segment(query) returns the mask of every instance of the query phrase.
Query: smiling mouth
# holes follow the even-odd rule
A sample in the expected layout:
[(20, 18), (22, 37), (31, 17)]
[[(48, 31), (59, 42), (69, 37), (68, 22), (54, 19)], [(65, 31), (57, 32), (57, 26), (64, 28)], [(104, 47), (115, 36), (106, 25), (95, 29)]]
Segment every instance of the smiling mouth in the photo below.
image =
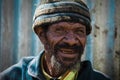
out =
[(60, 49), (60, 51), (66, 54), (73, 53), (76, 51), (72, 49)]
[(77, 56), (78, 55), (76, 50), (72, 49), (60, 49), (60, 55), (64, 57), (73, 58)]
[(79, 60), (79, 54), (77, 49), (67, 48), (62, 48), (58, 50), (57, 56), (58, 62), (59, 60), (61, 64), (62, 62), (63, 66), (66, 65), (68, 66), (76, 63), (77, 60)]

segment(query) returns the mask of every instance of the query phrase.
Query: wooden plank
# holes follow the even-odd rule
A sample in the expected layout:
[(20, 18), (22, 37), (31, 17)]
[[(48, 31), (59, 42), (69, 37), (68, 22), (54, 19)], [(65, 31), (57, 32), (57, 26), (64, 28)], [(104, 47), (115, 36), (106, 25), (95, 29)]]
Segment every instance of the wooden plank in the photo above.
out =
[(0, 58), (1, 64), (0, 63), (1, 67), (0, 71), (4, 70), (5, 69), (11, 65), (13, 64), (13, 56), (12, 58), (13, 50), (14, 41), (13, 38), (14, 31), (13, 27), (14, 29), (13, 24), (13, 0), (3, 0), (2, 4), (2, 8), (1, 13), (2, 11), (1, 15), (2, 13), (1, 20), (1, 36), (2, 34), (1, 39), (1, 54)]
[(1, 31), (2, 27), (1, 29), (2, 23), (2, 0), (0, 0), (0, 72), (2, 69), (1, 65), (2, 63), (1, 59), (2, 55), (2, 51), (1, 53), (2, 47), (1, 43), (3, 42), (1, 42), (2, 38), (1, 40), (2, 34), (2, 29)]
[[(93, 11), (95, 15), (95, 19), (94, 32), (94, 36), (93, 34), (94, 38), (93, 41), (94, 47), (93, 52), (94, 62), (93, 60), (94, 67), (98, 70), (102, 71), (103, 72), (112, 78), (113, 78), (113, 73), (114, 75), (113, 70), (114, 72), (113, 65), (113, 54), (114, 38), (113, 34), (114, 32), (114, 27), (113, 25), (109, 25), (110, 19), (111, 21), (111, 16), (109, 15), (111, 11), (110, 8), (110, 1), (108, 0), (98, 0), (94, 1), (94, 3), (95, 5)], [(113, 28), (113, 30), (110, 29)], [(114, 19), (113, 17), (112, 19)], [(113, 43), (110, 43), (111, 42)]]
[(19, 42), (18, 47), (18, 52), (19, 56), (18, 54), (18, 60), (22, 58), (20, 57), (31, 55), (32, 48), (31, 50), (32, 43), (31, 42), (32, 38), (31, 40), (32, 26), (32, 0), (22, 0), (21, 3), (20, 17), (19, 20), (20, 18), (19, 22), (20, 20), (19, 25), (18, 37), (19, 36), (18, 44)]
[(120, 80), (120, 3), (119, 5), (120, 1), (120, 0), (116, 0), (115, 5), (116, 3), (116, 6), (115, 15), (116, 13), (115, 18), (115, 29), (116, 27), (115, 32), (115, 42), (114, 55), (114, 71), (115, 69), (114, 73), (115, 71), (114, 76), (114, 80)]

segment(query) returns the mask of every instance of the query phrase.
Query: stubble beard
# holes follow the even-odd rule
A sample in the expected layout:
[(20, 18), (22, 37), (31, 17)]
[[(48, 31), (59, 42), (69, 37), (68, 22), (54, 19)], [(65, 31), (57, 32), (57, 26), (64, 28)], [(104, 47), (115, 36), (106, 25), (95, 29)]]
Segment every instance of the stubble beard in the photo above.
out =
[(80, 56), (82, 55), (79, 55), (79, 60), (76, 60), (76, 62), (72, 63), (68, 65), (67, 65), (63, 63), (57, 59), (57, 54), (56, 56), (57, 52), (55, 50), (53, 55), (51, 52), (51, 56), (52, 55), (50, 59), (50, 63), (53, 68), (55, 73), (57, 74), (55, 75), (60, 74), (61, 74), (67, 71), (67, 70), (76, 69), (76, 67), (77, 69), (76, 64), (80, 62)]
[[(57, 58), (57, 53), (58, 55), (57, 48), (56, 50), (54, 46), (54, 48), (52, 47), (48, 44), (47, 46), (47, 50), (46, 48), (48, 55), (49, 53), (50, 59), (49, 57), (50, 61), (50, 64), (52, 68), (50, 71), (51, 74), (55, 73), (56, 75), (60, 75), (67, 71), (67, 70), (71, 69), (75, 69), (77, 67), (75, 65), (80, 62), (81, 54), (79, 56), (77, 60), (75, 60), (77, 61), (71, 64), (67, 65), (66, 65)], [(79, 53), (78, 52), (78, 54), (79, 54)], [(78, 59), (79, 59), (79, 60), (78, 61)]]
[(76, 66), (78, 62), (79, 64), (80, 60), (80, 59), (73, 63), (69, 65), (66, 65), (60, 62), (56, 59), (55, 55), (52, 55), (51, 60), (51, 65), (54, 69), (54, 71), (56, 74), (57, 75), (58, 74), (59, 75), (64, 73), (68, 70), (77, 69), (78, 71), (79, 67), (77, 66)]
[(52, 55), (51, 58), (51, 66), (56, 70), (54, 70), (56, 74), (58, 74), (63, 73), (61, 71), (65, 70), (63, 69), (61, 64), (57, 61), (54, 55)]
[(50, 57), (48, 61), (51, 61), (49, 63), (52, 68), (49, 70), (50, 74), (52, 74), (59, 75), (63, 73), (64, 70), (65, 72), (65, 70), (62, 66), (60, 62), (57, 61), (55, 54), (56, 54), (54, 50), (55, 49), (51, 49), (53, 48), (48, 44), (47, 43), (47, 47), (46, 52), (48, 56), (49, 54), (49, 58)]

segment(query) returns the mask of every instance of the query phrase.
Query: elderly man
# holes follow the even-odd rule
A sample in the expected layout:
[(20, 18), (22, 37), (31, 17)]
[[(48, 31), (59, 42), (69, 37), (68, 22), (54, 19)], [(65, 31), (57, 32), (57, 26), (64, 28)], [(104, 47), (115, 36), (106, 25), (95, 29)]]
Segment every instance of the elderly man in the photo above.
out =
[(41, 0), (41, 3), (37, 8), (35, 12), (34, 19), (33, 27), (34, 31), (38, 36), (44, 46), (44, 51), (42, 51), (39, 55), (35, 57), (31, 57), (23, 58), (19, 63), (14, 65), (1, 73), (0, 78), (1, 76), (0, 80), (109, 80), (109, 78), (104, 75), (103, 74), (92, 69), (91, 63), (88, 61), (81, 61), (81, 57), (85, 48), (87, 35), (91, 34), (91, 22), (89, 10), (85, 3), (79, 0)]

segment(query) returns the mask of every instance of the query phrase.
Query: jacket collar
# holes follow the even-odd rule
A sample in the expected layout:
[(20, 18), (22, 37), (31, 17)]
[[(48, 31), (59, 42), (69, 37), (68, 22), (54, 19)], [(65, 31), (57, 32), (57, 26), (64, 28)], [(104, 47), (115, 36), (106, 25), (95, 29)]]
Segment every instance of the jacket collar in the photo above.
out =
[(78, 74), (78, 79), (79, 79), (82, 80), (80, 79), (85, 80), (91, 80), (92, 72), (93, 74), (93, 69), (90, 61), (86, 60), (80, 63), (81, 64), (81, 68)]
[[(45, 80), (45, 77), (42, 75), (44, 75), (42, 71), (41, 64), (41, 58), (44, 52), (44, 51), (45, 50), (41, 51), (39, 55), (34, 58), (30, 63), (28, 67), (28, 74), (35, 78), (39, 79), (40, 80)], [(78, 78), (83, 79), (81, 78), (85, 78), (85, 76), (86, 76), (90, 75), (88, 74), (92, 72), (90, 71), (93, 71), (90, 61), (84, 61), (80, 63), (81, 67), (78, 77)], [(87, 80), (86, 78), (85, 80)], [(88, 78), (89, 78), (89, 77), (88, 76)]]
[(34, 58), (30, 63), (28, 67), (28, 74), (31, 75), (31, 76), (36, 78), (40, 80), (45, 80), (45, 78), (43, 76), (41, 65), (41, 58), (44, 52), (45, 51), (41, 51), (39, 55)]

